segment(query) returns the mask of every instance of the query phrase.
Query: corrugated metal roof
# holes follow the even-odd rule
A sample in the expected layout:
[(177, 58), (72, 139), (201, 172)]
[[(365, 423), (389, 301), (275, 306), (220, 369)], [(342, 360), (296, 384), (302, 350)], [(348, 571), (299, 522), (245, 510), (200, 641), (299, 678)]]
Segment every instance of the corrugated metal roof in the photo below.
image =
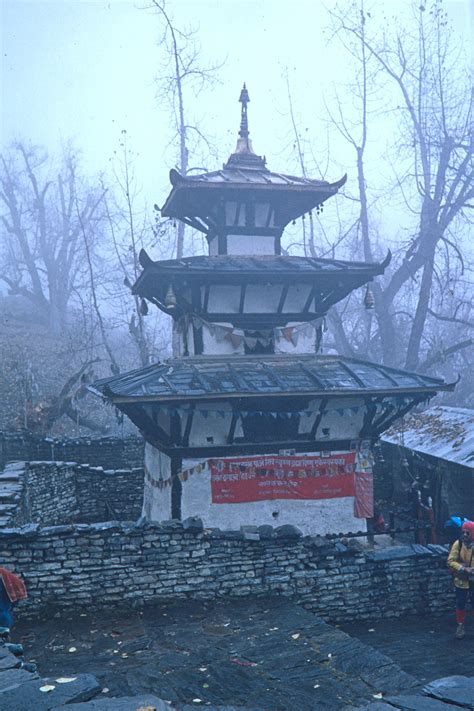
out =
[(382, 440), (389, 443), (396, 444), (422, 453), (469, 467), (474, 469), (474, 410), (462, 408), (442, 406), (436, 406), (428, 409), (421, 413), (416, 413), (406, 418), (404, 423), (399, 423), (395, 425), (383, 435)]
[(309, 188), (324, 188), (335, 192), (346, 182), (346, 176), (332, 184), (327, 181), (289, 175), (273, 172), (265, 168), (263, 163), (249, 166), (245, 161), (232, 165), (228, 163), (220, 170), (200, 174), (183, 176), (175, 170), (170, 171), (170, 181), (175, 186), (180, 186), (200, 184), (219, 184), (224, 185), (233, 184), (241, 186), (255, 185), (287, 186)]
[(258, 184), (313, 187), (329, 187), (331, 184), (325, 181), (315, 180), (282, 174), (272, 172), (268, 170), (259, 170), (237, 169), (224, 168), (224, 169), (198, 175), (190, 175), (185, 179), (191, 183), (235, 183), (240, 185), (245, 184)]
[(310, 355), (288, 356), (284, 355), (259, 357), (246, 355), (229, 357), (215, 356), (203, 356), (174, 359), (124, 374), (96, 381), (90, 388), (111, 399), (124, 398), (157, 400), (201, 398), (210, 396), (221, 399), (231, 396), (273, 396), (321, 394), (328, 395), (366, 393), (403, 395), (404, 392), (434, 392), (451, 387), (439, 379), (373, 364), (368, 362), (336, 356), (322, 356)]
[(230, 255), (208, 256), (204, 255), (171, 260), (153, 261), (143, 249), (140, 255), (140, 261), (143, 267), (153, 268), (165, 272), (169, 271), (193, 274), (202, 272), (209, 273), (219, 272), (230, 273), (264, 273), (268, 277), (272, 273), (288, 272), (292, 274), (304, 274), (327, 273), (344, 274), (348, 272), (374, 275), (383, 273), (390, 259), (390, 252), (382, 263), (351, 262), (342, 260), (333, 260), (299, 256), (281, 256), (277, 255), (253, 256), (238, 256)]

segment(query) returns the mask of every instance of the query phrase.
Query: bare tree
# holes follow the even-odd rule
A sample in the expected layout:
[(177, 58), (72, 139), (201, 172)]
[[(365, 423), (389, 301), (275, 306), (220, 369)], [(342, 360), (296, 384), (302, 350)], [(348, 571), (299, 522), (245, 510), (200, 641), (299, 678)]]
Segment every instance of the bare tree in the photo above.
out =
[[(109, 199), (106, 204), (108, 229), (118, 265), (117, 286), (115, 293), (120, 299), (124, 296), (132, 306), (131, 310), (126, 306), (128, 329), (142, 366), (148, 366), (152, 359), (153, 345), (144, 320), (148, 310), (146, 304), (135, 295), (131, 298), (130, 289), (140, 274), (139, 253), (144, 246), (147, 235), (153, 236), (152, 229), (145, 216), (145, 205), (141, 211), (137, 208), (138, 191), (134, 171), (133, 158), (129, 144), (126, 130), (122, 130), (118, 151), (113, 162), (114, 180), (113, 202)], [(103, 336), (113, 369), (119, 369), (103, 331)]]
[(55, 166), (42, 149), (30, 147), (21, 142), (14, 145), (0, 157), (0, 202), (3, 246), (0, 264), (0, 277), (8, 286), (10, 293), (26, 297), (47, 322), (52, 333), (59, 335), (66, 326), (70, 298), (83, 279), (84, 258), (81, 235), (84, 230), (88, 233), (90, 244), (94, 244), (94, 235), (101, 220), (101, 209), (103, 202), (103, 192), (80, 181), (77, 156), (71, 147), (66, 149), (54, 177)]
[[(424, 4), (413, 3), (411, 23), (378, 17), (376, 10), (366, 11), (362, 3), (331, 12), (335, 35), (340, 37), (355, 60), (360, 114), (357, 129), (346, 124), (342, 100), (336, 102), (337, 113), (332, 117), (340, 132), (355, 151), (357, 163), (359, 212), (357, 230), (362, 238), (363, 257), (371, 262), (377, 249), (376, 232), (371, 226), (369, 190), (365, 175), (367, 133), (374, 122), (368, 111), (368, 91), (374, 87), (374, 73), (393, 89), (394, 105), (390, 105), (386, 94), (387, 114), (396, 117), (392, 146), (398, 155), (391, 165), (395, 178), (392, 194), (401, 196), (406, 210), (414, 218), (412, 235), (407, 242), (400, 240), (389, 278), (375, 286), (377, 330), (373, 337), (378, 341), (384, 362), (402, 364), (412, 369), (434, 367), (447, 357), (472, 346), (473, 342), (467, 333), (470, 323), (466, 295), (458, 288), (465, 269), (463, 236), (474, 203), (473, 140), (473, 89), (467, 65), (462, 63), (462, 52), (454, 46), (446, 15), (439, 0), (435, 0), (428, 9)], [(436, 350), (436, 339), (429, 334), (438, 333), (443, 322), (455, 323), (463, 326), (454, 342)], [(442, 297), (448, 290), (457, 297), (449, 302)], [(345, 328), (340, 318), (337, 326), (341, 336)], [(346, 343), (352, 340), (344, 333)], [(369, 332), (368, 348), (372, 337)]]
[[(162, 50), (163, 61), (161, 70), (157, 78), (157, 101), (168, 109), (171, 119), (172, 135), (169, 143), (177, 148), (177, 159), (176, 168), (182, 176), (200, 168), (190, 162), (190, 156), (196, 157), (200, 148), (204, 145), (206, 153), (213, 152), (211, 145), (199, 126), (198, 120), (191, 118), (187, 100), (192, 93), (195, 97), (207, 87), (212, 86), (216, 81), (220, 65), (214, 64), (204, 65), (202, 60), (197, 28), (182, 28), (177, 25), (171, 12), (168, 8), (165, 0), (153, 0), (144, 7), (153, 10), (160, 20), (161, 36), (159, 40), (159, 46)], [(177, 259), (183, 256), (185, 224), (178, 220), (175, 253)]]

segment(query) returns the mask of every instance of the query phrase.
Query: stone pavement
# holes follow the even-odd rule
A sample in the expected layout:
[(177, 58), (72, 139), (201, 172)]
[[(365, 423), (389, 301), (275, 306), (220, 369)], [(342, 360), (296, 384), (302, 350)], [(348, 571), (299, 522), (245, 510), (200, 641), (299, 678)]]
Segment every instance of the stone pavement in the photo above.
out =
[[(474, 678), (460, 677), (450, 680), (432, 682), (423, 688), (420, 681), (382, 653), (282, 598), (262, 598), (208, 603), (193, 602), (167, 605), (132, 612), (125, 618), (121, 614), (94, 615), (72, 619), (50, 619), (42, 623), (17, 625), (15, 640), (23, 642), (29, 658), (34, 657), (44, 678), (32, 673), (27, 681), (18, 659), (3, 649), (4, 671), (0, 672), (0, 707), (17, 711), (92, 711), (136, 711), (140, 709), (163, 711), (190, 711), (200, 706), (221, 711), (287, 711), (291, 710), (346, 711), (410, 709), (414, 711), (450, 711), (474, 707)], [(2, 685), (2, 674), (22, 674)]]

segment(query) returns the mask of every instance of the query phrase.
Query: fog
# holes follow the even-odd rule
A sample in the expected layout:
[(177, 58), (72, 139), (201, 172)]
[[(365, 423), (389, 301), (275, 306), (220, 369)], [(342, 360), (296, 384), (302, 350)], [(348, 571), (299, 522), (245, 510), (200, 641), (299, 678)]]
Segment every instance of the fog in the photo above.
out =
[[(281, 0), (168, 0), (164, 6), (181, 45), (192, 31), (191, 53), (199, 70), (213, 67), (212, 82), (183, 80), (188, 170), (217, 170), (234, 149), (240, 122), (239, 92), (245, 81), (250, 94), (249, 125), (254, 148), (272, 171), (335, 181), (348, 173), (347, 185), (310, 227), (301, 220), (286, 230), (283, 245), (290, 254), (381, 262), (390, 247), (394, 256), (391, 266), (375, 286), (376, 305), (373, 317), (361, 306), (363, 293), (356, 293), (331, 313), (323, 352), (336, 352), (432, 373), (451, 381), (463, 373), (463, 386), (446, 402), (459, 405), (471, 402), (473, 345), (472, 276), (472, 111), (469, 107), (469, 58), (473, 58), (474, 12), (471, 0), (418, 3), (407, 0), (324, 3), (317, 0), (298, 0), (291, 5)], [(1, 6), (1, 117), (2, 171), (0, 253), (0, 299), (3, 334), (0, 340), (5, 373), (0, 388), (8, 404), (0, 416), (0, 426), (11, 426), (27, 408), (56, 400), (71, 369), (81, 382), (114, 369), (136, 367), (171, 354), (169, 322), (156, 308), (145, 319), (129, 289), (139, 273), (138, 252), (143, 245), (154, 259), (175, 257), (180, 227), (161, 220), (152, 205), (162, 206), (169, 190), (168, 170), (182, 166), (176, 129), (177, 111), (173, 59), (163, 38), (166, 21), (153, 2), (65, 0), (58, 2), (4, 0)], [(205, 252), (205, 239), (186, 230), (184, 254)], [(400, 31), (408, 69), (390, 75), (390, 66), (397, 68), (396, 32)], [(359, 31), (367, 34), (364, 76)], [(81, 387), (77, 410), (91, 412)], [(366, 133), (361, 99), (366, 91)], [(449, 38), (450, 52), (435, 47)], [(407, 108), (406, 99), (414, 100), (415, 114)], [(71, 206), (66, 220), (64, 203)], [(430, 223), (431, 204), (436, 215)]]

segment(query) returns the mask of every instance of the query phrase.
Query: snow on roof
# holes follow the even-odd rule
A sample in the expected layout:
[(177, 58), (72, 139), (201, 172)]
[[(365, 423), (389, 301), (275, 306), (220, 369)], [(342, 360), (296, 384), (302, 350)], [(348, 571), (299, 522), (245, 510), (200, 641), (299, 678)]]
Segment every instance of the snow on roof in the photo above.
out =
[(399, 445), (412, 450), (469, 467), (474, 469), (474, 409), (442, 406), (436, 406), (428, 409), (421, 413), (415, 413), (390, 428), (380, 439), (385, 442)]

